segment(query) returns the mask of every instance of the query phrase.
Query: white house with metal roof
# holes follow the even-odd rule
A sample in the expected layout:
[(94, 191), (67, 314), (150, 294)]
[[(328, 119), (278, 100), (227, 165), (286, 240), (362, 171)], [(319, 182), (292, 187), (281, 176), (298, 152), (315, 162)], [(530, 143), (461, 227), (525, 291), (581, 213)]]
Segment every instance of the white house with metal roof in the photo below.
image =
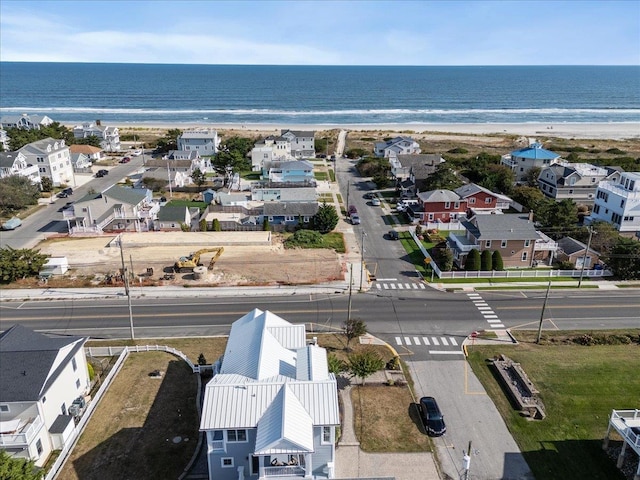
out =
[(410, 137), (399, 136), (382, 142), (376, 142), (374, 145), (374, 154), (379, 157), (387, 158), (393, 155), (413, 155), (421, 153), (421, 148), (418, 142)]
[(205, 389), (200, 429), (206, 433), (209, 478), (218, 480), (259, 479), (294, 477), (310, 479), (334, 477), (335, 447), (335, 429), (340, 424), (336, 377), (328, 371), (326, 350), (314, 344), (307, 344), (304, 325), (290, 323), (271, 312), (255, 309), (233, 323), (224, 356), (216, 364), (216, 373)]
[(589, 223), (598, 220), (610, 223), (622, 234), (633, 234), (640, 235), (640, 172), (622, 172), (618, 181), (604, 181), (600, 182), (597, 189), (595, 202), (591, 215), (584, 220)]
[(27, 158), (19, 151), (17, 152), (0, 152), (0, 178), (16, 175), (27, 177), (35, 184), (40, 184), (40, 177), (38, 167), (35, 165), (28, 163)]
[(111, 152), (117, 152), (121, 150), (119, 131), (118, 127), (102, 125), (101, 120), (97, 120), (94, 122), (86, 122), (80, 125), (74, 126), (73, 131), (74, 137), (78, 139), (88, 138), (94, 136), (100, 140), (100, 147), (106, 151)]
[(194, 150), (198, 152), (200, 156), (209, 156), (214, 155), (217, 153), (220, 140), (216, 130), (208, 129), (195, 129), (185, 131), (177, 138), (177, 149), (188, 151)]
[(45, 115), (33, 115), (23, 114), (19, 115), (3, 116), (0, 120), (0, 125), (4, 128), (17, 128), (27, 130), (41, 130), (39, 128), (49, 126), (55, 122), (49, 117)]
[(40, 467), (44, 465), (52, 451), (61, 449), (68, 443), (75, 428), (72, 406), (75, 400), (89, 393), (90, 382), (86, 358), (83, 347), (88, 338), (71, 336), (59, 337), (50, 337), (33, 331), (21, 325), (15, 325), (0, 334), (0, 449), (5, 450), (11, 457), (32, 460)]
[(528, 147), (516, 150), (501, 157), (501, 164), (510, 168), (515, 174), (515, 181), (520, 182), (525, 181), (529, 170), (536, 167), (543, 168), (551, 164), (559, 162), (561, 158), (559, 154), (543, 148), (541, 143), (536, 142), (532, 142)]
[(39, 171), (40, 177), (46, 177), (50, 178), (54, 186), (58, 186), (64, 184), (75, 186), (75, 180), (73, 167), (69, 148), (62, 139), (54, 139), (50, 137), (45, 139), (40, 140), (27, 144), (17, 151), (21, 153), (26, 157), (27, 162), (37, 166)]
[(291, 154), (294, 158), (315, 158), (315, 131), (303, 131), (281, 130), (281, 136), (289, 141)]

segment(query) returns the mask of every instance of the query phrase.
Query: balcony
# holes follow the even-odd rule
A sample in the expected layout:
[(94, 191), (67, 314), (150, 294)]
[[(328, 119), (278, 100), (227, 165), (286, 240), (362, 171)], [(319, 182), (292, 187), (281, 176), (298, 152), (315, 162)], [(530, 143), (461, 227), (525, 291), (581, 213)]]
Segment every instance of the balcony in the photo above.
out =
[(448, 237), (450, 242), (453, 244), (455, 249), (460, 253), (467, 253), (474, 249), (479, 249), (479, 246), (477, 244), (470, 240), (465, 236), (457, 235), (451, 232)]
[(25, 447), (29, 445), (33, 441), (44, 426), (42, 419), (39, 416), (37, 417), (26, 420), (27, 423), (20, 419), (16, 419), (17, 423), (14, 430), (10, 432), (12, 422), (0, 422), (2, 426), (1, 430), (7, 430), (8, 433), (0, 433), (0, 448)]
[(535, 232), (542, 238), (536, 239), (534, 247), (534, 251), (557, 251), (559, 245), (549, 237), (540, 231)]
[[(609, 182), (600, 182), (598, 189), (608, 191), (614, 194), (624, 198), (629, 199), (640, 200), (640, 191), (631, 191), (626, 189), (621, 185), (617, 183)], [(635, 187), (638, 188), (638, 186)]]
[(296, 465), (286, 465), (284, 466), (274, 466), (264, 467), (264, 478), (285, 477), (305, 477), (305, 470), (303, 467)]

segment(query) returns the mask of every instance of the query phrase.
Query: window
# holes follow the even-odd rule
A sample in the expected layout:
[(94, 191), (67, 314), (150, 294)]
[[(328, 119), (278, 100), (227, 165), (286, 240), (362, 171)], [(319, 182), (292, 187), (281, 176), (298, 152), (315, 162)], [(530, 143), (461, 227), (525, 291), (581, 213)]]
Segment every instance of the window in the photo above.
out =
[(80, 387), (81, 383), (79, 379), (77, 379), (76, 382), (76, 389), (80, 389)]
[(450, 202), (445, 202), (444, 207), (445, 209), (449, 209), (450, 207)]
[(221, 467), (224, 468), (233, 468), (234, 466), (234, 458), (232, 457), (225, 457), (221, 458)]
[(0, 405), (0, 412), (9, 412), (9, 405)]
[(38, 456), (39, 456), (42, 454), (43, 450), (42, 443), (41, 439), (38, 439), (36, 443), (36, 447)]
[(574, 192), (574, 190), (573, 189), (569, 189), (568, 193), (571, 194), (575, 193)]
[(521, 260), (524, 261), (526, 261), (528, 256), (528, 252), (524, 251), (522, 254)]
[(485, 243), (485, 248), (490, 248), (491, 246), (491, 240), (486, 240)]
[(507, 242), (506, 240), (502, 240), (501, 243), (501, 248), (506, 248), (507, 246)]
[(598, 213), (600, 212), (600, 205), (595, 204), (593, 208), (593, 212), (597, 214)]
[(327, 426), (323, 426), (322, 429), (322, 444), (331, 444), (332, 442), (331, 427)]
[(485, 199), (485, 204), (491, 204), (493, 200), (493, 198), (492, 197), (488, 197), (486, 198)]
[(525, 240), (524, 242), (524, 246), (526, 247), (529, 247), (530, 245), (531, 240), (527, 239), (529, 240)]
[(429, 221), (433, 221), (434, 219), (434, 215), (433, 213), (429, 213), (428, 215), (428, 219)]
[(624, 205), (625, 201), (623, 200), (621, 200), (620, 205), (621, 208), (625, 206)]
[(243, 442), (247, 442), (247, 439), (246, 430), (227, 430), (227, 442), (232, 443), (236, 442), (237, 443)]
[(474, 197), (472, 197), (468, 199), (468, 203), (473, 205), (474, 204), (476, 203), (476, 198)]
[(67, 411), (65, 403), (64, 402), (61, 406), (61, 409), (62, 415), (67, 415)]
[(72, 359), (72, 366), (74, 373), (77, 369), (77, 362), (75, 357), (73, 358)]

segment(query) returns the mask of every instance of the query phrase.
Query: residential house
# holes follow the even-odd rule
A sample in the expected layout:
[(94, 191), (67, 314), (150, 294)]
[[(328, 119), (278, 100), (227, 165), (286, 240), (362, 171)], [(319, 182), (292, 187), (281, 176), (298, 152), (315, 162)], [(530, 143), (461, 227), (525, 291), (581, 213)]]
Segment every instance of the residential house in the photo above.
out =
[(1, 145), (3, 151), (8, 151), (10, 150), (9, 141), (10, 140), (5, 129), (0, 128), (0, 147)]
[(209, 164), (208, 159), (200, 157), (199, 153), (195, 151), (191, 154), (184, 154), (184, 151), (173, 151), (179, 153), (167, 156), (161, 159), (157, 158), (151, 158), (145, 162), (146, 169), (141, 178), (148, 177), (167, 181), (167, 185), (170, 181), (174, 187), (183, 187), (193, 183), (191, 176), (194, 170), (198, 167), (202, 172), (206, 172)]
[(558, 247), (556, 257), (558, 261), (567, 261), (572, 263), (575, 269), (581, 269), (583, 265), (585, 269), (591, 269), (600, 263), (600, 253), (590, 248), (587, 251), (587, 245), (571, 237), (564, 237), (557, 241)]
[(623, 235), (640, 235), (640, 172), (622, 172), (618, 181), (603, 181), (599, 183), (596, 193), (595, 203), (591, 215), (584, 219), (588, 223), (598, 220), (610, 223)]
[(39, 170), (37, 166), (29, 163), (23, 153), (19, 151), (15, 152), (10, 152), (0, 152), (0, 178), (16, 175), (27, 177), (35, 184), (40, 184), (40, 177)]
[(95, 233), (112, 232), (136, 232), (149, 231), (158, 213), (160, 207), (158, 203), (152, 202), (152, 190), (128, 188), (115, 185), (101, 193), (88, 194), (78, 200), (68, 209), (63, 212), (63, 216), (70, 223), (70, 233), (91, 232)]
[(92, 162), (90, 158), (86, 154), (82, 153), (71, 153), (71, 160), (74, 172), (79, 173), (90, 173), (91, 171)]
[(270, 225), (274, 226), (278, 225), (284, 228), (292, 226), (296, 226), (309, 223), (314, 215), (318, 212), (319, 206), (318, 202), (300, 202), (302, 203), (290, 202), (283, 203), (277, 202), (268, 202), (263, 205), (263, 216), (267, 218)]
[(21, 325), (14, 325), (0, 334), (0, 448), (8, 453), (10, 457), (31, 460), (40, 468), (45, 464), (52, 451), (61, 449), (68, 444), (75, 429), (74, 415), (79, 413), (72, 408), (73, 402), (80, 397), (84, 400), (90, 389), (90, 382), (86, 358), (83, 347), (88, 338), (75, 336), (54, 337), (35, 332)]
[(223, 206), (241, 206), (248, 207), (252, 201), (251, 195), (247, 192), (237, 192), (235, 193), (231, 192), (219, 191), (217, 195), (216, 202)]
[(462, 200), (458, 194), (452, 191), (443, 189), (417, 193), (419, 205), (412, 209), (414, 218), (427, 225), (428, 228), (436, 228), (441, 229), (443, 224), (447, 224), (450, 222), (457, 222), (460, 218), (464, 218), (467, 210), (467, 204), (466, 200)]
[(307, 344), (304, 325), (290, 323), (271, 312), (255, 309), (233, 323), (224, 354), (215, 366), (217, 372), (205, 387), (200, 427), (206, 436), (209, 478), (215, 480), (302, 478), (334, 478), (336, 429), (340, 424), (336, 377), (328, 371), (327, 350), (314, 344)]
[(185, 131), (177, 138), (177, 149), (189, 151), (194, 150), (198, 152), (200, 156), (207, 156), (216, 155), (220, 141), (216, 130), (208, 129), (195, 129)]
[(538, 178), (538, 186), (545, 196), (560, 201), (567, 199), (573, 199), (575, 203), (589, 206), (593, 205), (598, 185), (600, 181), (616, 181), (620, 179), (621, 168), (617, 167), (600, 167), (584, 163), (576, 163), (560, 162), (543, 168)]
[(391, 175), (396, 179), (396, 183), (403, 193), (407, 193), (414, 194), (425, 189), (424, 184), (427, 178), (435, 172), (437, 166), (445, 161), (439, 154), (424, 154), (396, 155), (394, 151), (388, 158), (391, 166)]
[(78, 154), (83, 154), (87, 156), (92, 162), (99, 161), (103, 158), (102, 154), (103, 150), (101, 148), (90, 145), (79, 145), (69, 145), (71, 155)]
[(409, 155), (422, 153), (419, 143), (410, 137), (404, 137), (400, 136), (381, 142), (376, 142), (374, 145), (374, 154), (379, 157), (387, 158), (392, 155)]
[(65, 145), (65, 141), (61, 139), (54, 139), (48, 136), (48, 138), (30, 143), (22, 147), (18, 152), (22, 153), (26, 158), (27, 162), (37, 166), (39, 171), (40, 177), (46, 177), (50, 178), (54, 186), (59, 186), (62, 184), (73, 184), (75, 187), (75, 180), (69, 147)]
[(281, 161), (265, 162), (263, 168), (263, 177), (268, 179), (270, 182), (315, 185), (315, 180), (312, 163), (306, 160), (298, 160), (296, 161)]
[(204, 173), (212, 170), (209, 158), (202, 158), (199, 151), (195, 150), (170, 150), (166, 156), (163, 156), (163, 160), (183, 161), (187, 160), (191, 162), (191, 172), (197, 168)]
[(280, 161), (288, 161), (293, 160), (290, 141), (286, 138), (281, 136), (268, 136), (263, 140), (255, 143), (251, 152), (252, 170), (255, 171), (259, 171), (263, 170), (265, 164)]
[(315, 131), (303, 131), (281, 130), (281, 137), (287, 139), (290, 145), (291, 155), (295, 158), (315, 158)]
[(209, 204), (201, 216), (200, 221), (205, 220), (208, 226), (212, 228), (214, 220), (218, 221), (222, 231), (241, 231), (262, 230), (262, 204), (254, 202), (247, 202), (249, 203), (238, 205), (231, 205)]
[[(535, 230), (534, 223), (530, 216), (519, 214), (490, 214), (486, 215), (477, 215), (470, 219), (463, 221), (462, 225), (466, 231), (464, 235), (450, 233), (448, 240), (449, 245), (453, 252), (455, 264), (463, 268), (468, 253), (473, 249), (481, 251), (487, 250), (500, 252), (505, 268), (527, 268), (534, 265), (534, 254), (536, 250), (536, 241), (541, 239), (540, 233)], [(545, 242), (540, 244), (540, 252), (545, 251), (549, 253), (557, 248), (556, 244), (545, 237)], [(544, 260), (548, 258), (542, 254), (535, 257)]]
[(43, 128), (52, 124), (55, 122), (51, 118), (45, 115), (35, 115), (21, 114), (23, 115), (3, 116), (0, 120), (0, 124), (3, 129), (12, 128), (17, 128), (27, 130), (40, 130), (42, 126)]
[(500, 213), (504, 210), (508, 210), (512, 204), (512, 200), (506, 195), (495, 193), (481, 186), (474, 183), (470, 183), (457, 188), (454, 192), (459, 196), (461, 200), (465, 200), (468, 209), (467, 216), (470, 218), (473, 214), (486, 213)]
[(272, 202), (317, 202), (318, 196), (316, 189), (313, 187), (263, 187), (258, 184), (256, 185), (252, 185), (251, 192), (251, 197), (253, 201)]
[(96, 137), (100, 140), (100, 147), (104, 150), (110, 152), (119, 152), (121, 149), (119, 131), (118, 127), (102, 125), (101, 120), (97, 120), (94, 122), (86, 122), (80, 125), (76, 125), (73, 129), (73, 133), (75, 138), (79, 139), (83, 138)]
[(501, 164), (510, 168), (515, 174), (515, 179), (516, 183), (526, 181), (528, 171), (533, 168), (542, 168), (560, 161), (560, 155), (556, 153), (542, 148), (542, 143), (533, 142), (528, 147), (513, 151), (509, 154), (503, 155), (501, 159)]
[[(167, 231), (181, 231), (183, 225), (191, 226), (192, 214), (188, 206), (179, 206), (163, 205), (165, 206), (160, 206), (154, 226), (154, 230)], [(196, 207), (196, 216), (200, 210)]]

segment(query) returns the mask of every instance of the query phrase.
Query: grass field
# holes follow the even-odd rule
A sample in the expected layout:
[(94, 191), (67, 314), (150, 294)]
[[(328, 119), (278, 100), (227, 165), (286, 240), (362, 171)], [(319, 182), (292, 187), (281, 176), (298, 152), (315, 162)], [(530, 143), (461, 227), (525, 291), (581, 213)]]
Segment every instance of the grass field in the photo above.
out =
[[(474, 371), (495, 403), (534, 474), (537, 480), (580, 478), (610, 480), (624, 478), (601, 448), (611, 409), (631, 409), (640, 407), (640, 347), (637, 343), (632, 345), (588, 346), (550, 343), (551, 334), (545, 334), (545, 344), (535, 345), (530, 334), (523, 343), (511, 346), (475, 346), (470, 349), (469, 361)], [(544, 421), (531, 421), (521, 416), (512, 407), (485, 360), (499, 354), (504, 354), (521, 364), (527, 374), (541, 394), (547, 415)]]

